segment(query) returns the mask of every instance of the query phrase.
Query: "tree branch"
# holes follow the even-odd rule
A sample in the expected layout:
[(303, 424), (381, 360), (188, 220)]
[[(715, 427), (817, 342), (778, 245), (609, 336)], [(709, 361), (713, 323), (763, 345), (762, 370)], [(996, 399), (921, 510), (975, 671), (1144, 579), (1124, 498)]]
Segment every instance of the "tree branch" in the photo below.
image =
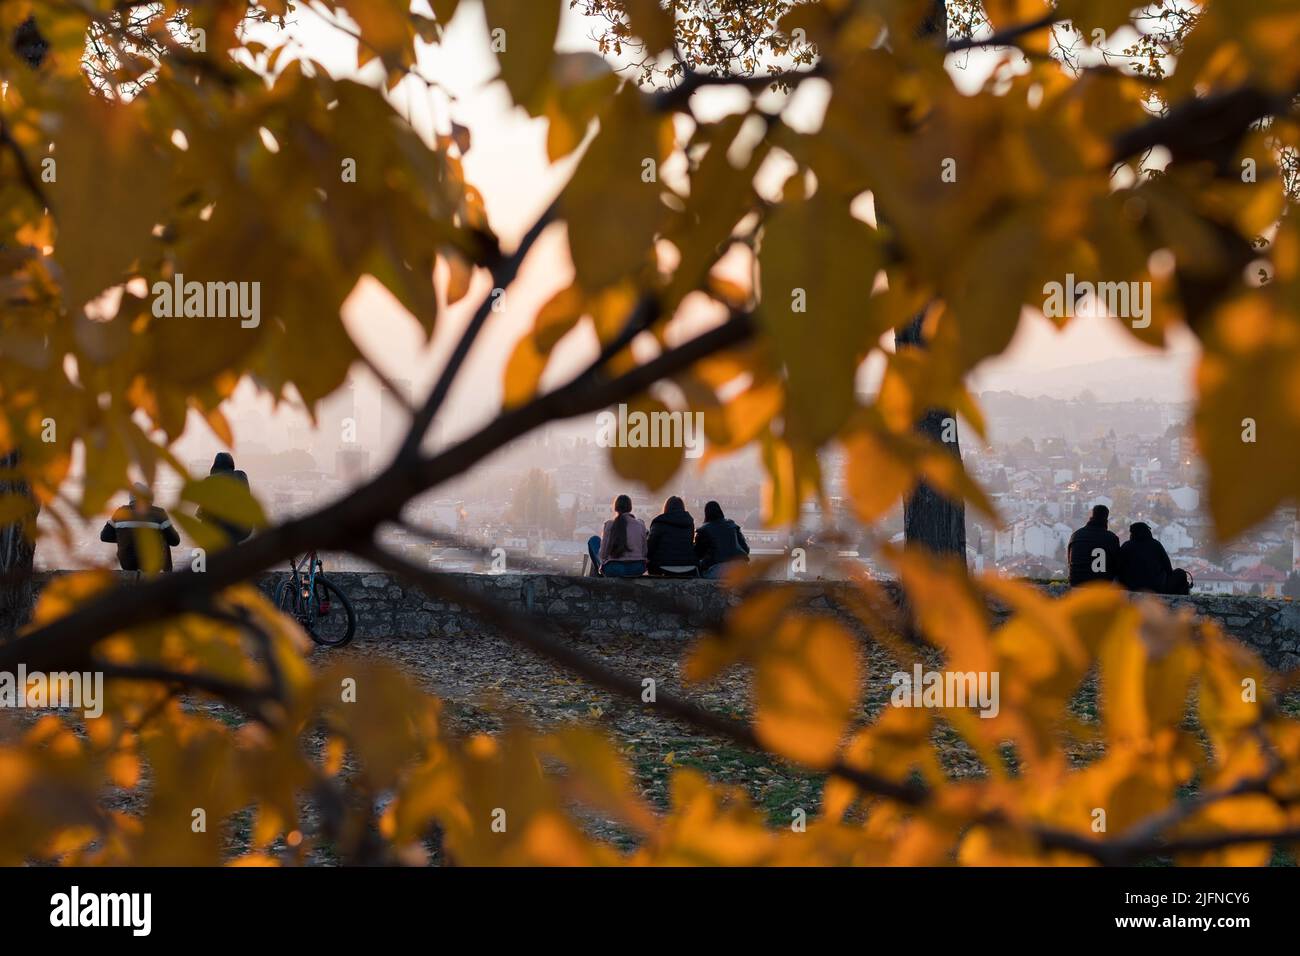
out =
[(133, 680), (154, 682), (202, 691), (232, 703), (260, 722), (273, 723), (265, 705), (274, 701), (274, 695), (269, 689), (252, 687), (200, 672), (183, 672), (152, 664), (122, 665), (92, 659), (91, 664), (92, 670), (102, 673), (106, 679)]
[(984, 38), (960, 37), (947, 43), (946, 52), (960, 52), (968, 49), (1012, 45), (1018, 40), (1030, 34), (1052, 26), (1061, 20), (1054, 11), (1036, 19), (1020, 24), (1007, 27)]
[(688, 71), (677, 86), (650, 95), (651, 109), (663, 112), (681, 109), (686, 106), (693, 94), (702, 89), (712, 87), (742, 87), (754, 94), (759, 94), (778, 84), (795, 86), (807, 79), (829, 76), (829, 70), (823, 60), (808, 69), (781, 73), (758, 75), (714, 74)]
[(54, 669), (86, 661), (95, 642), (112, 633), (194, 609), (196, 601), (202, 601), (264, 569), (310, 549), (352, 551), (372, 538), (375, 525), (398, 517), (404, 504), (416, 495), (464, 471), (511, 440), (552, 421), (589, 413), (640, 393), (660, 379), (681, 372), (699, 360), (745, 341), (755, 332), (750, 313), (734, 313), (726, 322), (616, 377), (606, 378), (602, 371), (590, 369), (566, 385), (512, 411), (505, 412), (470, 437), (432, 458), (393, 462), (383, 472), (342, 499), (301, 518), (294, 519), (211, 556), (204, 573), (186, 569), (146, 581), (111, 588), (62, 617), (0, 646), (0, 669), (16, 667), (20, 660), (32, 668)]
[[(589, 657), (524, 616), (512, 611), (441, 574), (410, 563), (376, 546), (361, 553), (371, 562), (409, 580), (432, 594), (472, 609), (500, 632), (503, 637), (561, 666), (594, 684), (630, 701), (640, 703), (643, 688), (640, 680), (620, 673)], [(732, 741), (754, 751), (768, 752), (750, 726), (713, 712), (690, 701), (658, 690), (652, 710), (682, 720), (695, 728)], [(889, 798), (907, 805), (918, 805), (928, 800), (928, 792), (922, 785), (896, 782), (838, 761), (828, 766), (812, 768), (847, 780), (864, 791)]]
[(496, 290), (507, 288), (514, 280), (524, 260), (540, 235), (555, 218), (559, 201), (552, 203), (534, 223), (523, 237), (514, 252), (500, 260), (492, 270), (493, 288), (488, 291), (465, 330), (424, 405), (414, 416), (398, 456), (400, 460), (413, 460), (418, 457), (420, 447), (428, 430), (452, 386), (478, 335), (493, 311)]
[(13, 138), (3, 114), (0, 114), (0, 147), (6, 147), (13, 157), (19, 173), (19, 177), (24, 186), (40, 205), (41, 209), (49, 209), (49, 204), (41, 185), (20, 146)]
[(1202, 97), (1192, 97), (1172, 107), (1164, 114), (1121, 132), (1112, 139), (1112, 164), (1117, 164), (1158, 146), (1166, 146), (1175, 162), (1210, 160), (1221, 166), (1232, 159), (1237, 145), (1252, 124), (1268, 116), (1289, 113), (1296, 93), (1268, 93), (1249, 85)]

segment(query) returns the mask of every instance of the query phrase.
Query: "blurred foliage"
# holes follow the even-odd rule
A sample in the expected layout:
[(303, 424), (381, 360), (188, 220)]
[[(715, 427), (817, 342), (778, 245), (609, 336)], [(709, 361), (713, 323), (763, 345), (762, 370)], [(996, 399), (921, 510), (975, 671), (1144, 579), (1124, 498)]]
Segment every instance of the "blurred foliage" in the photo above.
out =
[[(929, 1), (486, 0), (482, 7), (503, 84), (517, 106), (546, 125), (551, 160), (582, 153), (556, 208), (567, 225), (576, 281), (542, 308), (507, 364), (506, 404), (531, 402), (557, 342), (578, 328), (595, 331), (617, 372), (638, 364), (624, 333), (639, 303), (655, 305), (639, 331), (666, 344), (681, 338), (672, 321), (688, 298), (755, 317), (755, 336), (676, 375), (683, 410), (703, 411), (712, 457), (758, 442), (768, 474), (767, 518), (788, 523), (823, 486), (818, 450), (841, 444), (856, 515), (870, 523), (918, 481), (992, 511), (959, 462), (912, 431), (927, 408), (956, 408), (982, 433), (966, 374), (1008, 346), (1024, 308), (1041, 308), (1049, 281), (1151, 282), (1153, 322), (1131, 334), (1155, 346), (1185, 326), (1203, 343), (1196, 425), (1216, 532), (1225, 541), (1263, 519), (1300, 491), (1300, 235), (1286, 209), (1293, 182), (1300, 9), (1282, 0), (1219, 0), (1205, 5), (1017, 1), (949, 4), (951, 38), (1017, 32), (978, 91), (956, 89), (942, 47), (920, 29)], [(325, 842), (352, 860), (421, 861), (433, 826), (460, 863), (1072, 863), (1143, 858), (1171, 845), (1180, 863), (1264, 864), (1274, 832), (1294, 841), (1300, 824), (1300, 729), (1274, 703), (1287, 684), (1215, 627), (1097, 586), (1053, 600), (1027, 585), (968, 575), (961, 565), (884, 549), (901, 578), (919, 636), (942, 651), (949, 669), (1000, 674), (999, 712), (893, 708), (864, 721), (855, 640), (841, 623), (792, 610), (781, 593), (756, 590), (721, 633), (704, 636), (686, 662), (694, 680), (733, 666), (753, 666), (758, 744), (830, 777), (807, 831), (771, 829), (742, 795), (689, 770), (675, 770), (670, 812), (650, 812), (612, 745), (586, 728), (457, 740), (446, 734), (437, 703), (385, 667), (308, 666), (301, 633), (247, 585), (225, 591), (215, 606), (109, 636), (85, 665), (108, 667), (106, 710), (79, 733), (59, 716), (7, 731), (0, 748), (0, 862), (221, 863), (223, 820), (254, 807), (252, 863), (299, 862)], [(98, 515), (131, 479), (183, 468), (170, 452), (192, 409), (229, 442), (221, 404), (245, 378), (275, 398), (313, 405), (340, 385), (359, 354), (338, 313), (362, 276), (377, 278), (431, 335), (442, 307), (501, 256), (480, 195), (464, 178), (465, 128), (420, 136), (386, 96), (415, 69), (417, 46), (439, 42), (457, 0), (432, 0), (432, 18), (397, 0), (320, 0), (321, 12), (351, 17), (361, 66), (378, 63), (379, 83), (336, 78), (280, 34), (287, 2), (124, 5), (20, 0), (0, 4), (0, 36), (33, 21), (50, 48), (34, 70), (13, 44), (0, 44), (0, 452), (20, 451), (16, 474), (59, 522)], [(254, 328), (155, 316), (148, 292), (182, 274), (186, 280), (260, 282), (262, 321)], [(108, 585), (107, 574), (65, 575), (45, 589), (32, 628), (57, 620)], [(932, 735), (945, 722), (982, 757), (986, 777), (951, 781), (940, 770)], [(691, 92), (726, 77), (750, 78), (739, 113), (697, 121)], [(592, 14), (607, 59), (554, 47), (566, 6)], [(234, 730), (202, 708), (183, 707), (165, 670), (255, 716)], [(782, 97), (800, 83), (825, 84), (826, 114), (816, 126), (787, 123)], [(627, 857), (584, 830), (579, 805), (620, 821), (641, 838)], [(872, 582), (862, 581), (860, 614), (874, 638), (891, 642), (900, 627)], [(615, 466), (663, 481), (680, 465), (681, 449), (644, 449)], [(1066, 704), (1090, 673), (1100, 673), (1100, 726), (1071, 718)], [(881, 340), (922, 310), (928, 349), (892, 353)], [(854, 389), (858, 367), (874, 354), (886, 368), (877, 398)], [(1132, 132), (1162, 121), (1161, 149), (1118, 150)], [(1066, 739), (1098, 742), (1105, 753), (1083, 768), (1066, 760)], [(3, 521), (30, 520), (31, 504), (16, 494), (0, 501)], [(1192, 100), (1223, 106), (1180, 131), (1177, 121)], [(257, 502), (199, 502), (254, 522)], [(118, 791), (140, 791), (142, 815), (109, 808)], [(730, 254), (745, 261), (748, 284), (717, 265)], [(1127, 23), (1141, 28), (1122, 50), (1105, 45)], [(75, 457), (85, 461), (78, 497), (65, 490)], [(1242, 97), (1269, 108), (1233, 125)], [(990, 626), (989, 599), (1012, 609), (1006, 624)], [(661, 397), (641, 396), (633, 406), (666, 411)]]

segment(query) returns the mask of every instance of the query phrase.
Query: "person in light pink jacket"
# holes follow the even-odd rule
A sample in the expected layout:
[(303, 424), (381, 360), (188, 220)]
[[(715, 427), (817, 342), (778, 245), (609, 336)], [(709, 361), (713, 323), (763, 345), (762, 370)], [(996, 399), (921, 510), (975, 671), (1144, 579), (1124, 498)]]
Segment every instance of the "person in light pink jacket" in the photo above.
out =
[(588, 541), (588, 551), (592, 566), (591, 574), (612, 577), (634, 577), (643, 575), (646, 570), (647, 544), (647, 529), (644, 522), (632, 514), (632, 504), (629, 495), (621, 494), (613, 502), (614, 517), (605, 523), (601, 537), (591, 536)]

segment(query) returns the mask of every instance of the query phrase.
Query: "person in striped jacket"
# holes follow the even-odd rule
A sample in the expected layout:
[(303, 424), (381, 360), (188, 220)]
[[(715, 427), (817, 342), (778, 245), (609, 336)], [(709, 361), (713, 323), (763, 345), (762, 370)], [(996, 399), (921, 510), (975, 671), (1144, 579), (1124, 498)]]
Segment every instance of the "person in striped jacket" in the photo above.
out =
[[(139, 482), (133, 486), (128, 504), (117, 508), (100, 533), (101, 542), (116, 543), (118, 561), (121, 569), (131, 571), (171, 571), (173, 566), (170, 548), (179, 545), (181, 537), (164, 510), (152, 504), (152, 494), (147, 486)], [(160, 557), (161, 567), (150, 566), (157, 564)]]

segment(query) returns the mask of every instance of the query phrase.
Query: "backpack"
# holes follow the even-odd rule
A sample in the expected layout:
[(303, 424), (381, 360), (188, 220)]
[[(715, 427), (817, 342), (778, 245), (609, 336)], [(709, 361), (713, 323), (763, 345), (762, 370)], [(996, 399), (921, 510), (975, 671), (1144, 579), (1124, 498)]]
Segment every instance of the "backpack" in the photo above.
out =
[(1186, 569), (1176, 568), (1170, 574), (1167, 586), (1167, 593), (1174, 595), (1189, 595), (1193, 586), (1193, 577)]

